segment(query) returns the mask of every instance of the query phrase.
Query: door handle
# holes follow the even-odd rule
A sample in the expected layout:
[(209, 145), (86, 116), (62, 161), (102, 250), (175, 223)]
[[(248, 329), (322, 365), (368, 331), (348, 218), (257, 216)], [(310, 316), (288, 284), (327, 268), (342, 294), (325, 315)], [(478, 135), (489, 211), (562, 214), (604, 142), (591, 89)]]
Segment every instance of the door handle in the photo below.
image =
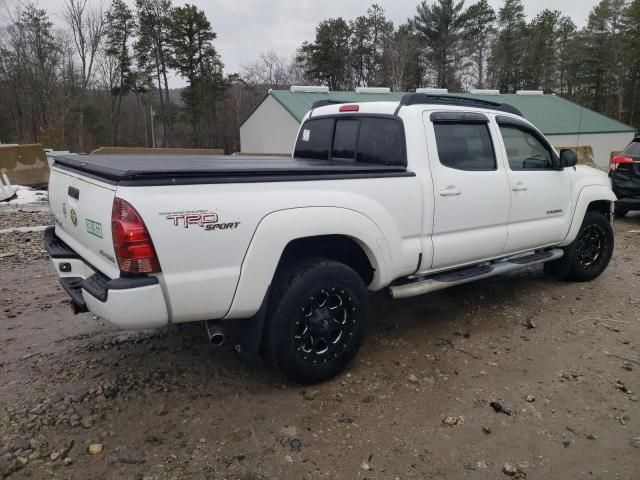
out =
[(516, 192), (517, 191), (525, 191), (529, 189), (523, 183), (519, 183), (512, 187), (512, 191)]
[(456, 187), (452, 186), (448, 186), (446, 189), (442, 190), (439, 192), (441, 196), (457, 196), (461, 194), (461, 193)]

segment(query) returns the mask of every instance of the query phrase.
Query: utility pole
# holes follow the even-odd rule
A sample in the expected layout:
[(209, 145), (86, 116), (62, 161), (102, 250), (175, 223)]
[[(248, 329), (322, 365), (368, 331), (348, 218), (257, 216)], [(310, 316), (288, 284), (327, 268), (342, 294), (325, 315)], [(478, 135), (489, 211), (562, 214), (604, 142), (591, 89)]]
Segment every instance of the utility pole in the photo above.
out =
[(155, 133), (154, 120), (155, 116), (155, 112), (152, 105), (150, 105), (150, 126), (151, 130), (152, 148), (156, 148)]
[(80, 153), (84, 153), (84, 113), (80, 111), (79, 122), (80, 123), (79, 130), (79, 137), (80, 149)]

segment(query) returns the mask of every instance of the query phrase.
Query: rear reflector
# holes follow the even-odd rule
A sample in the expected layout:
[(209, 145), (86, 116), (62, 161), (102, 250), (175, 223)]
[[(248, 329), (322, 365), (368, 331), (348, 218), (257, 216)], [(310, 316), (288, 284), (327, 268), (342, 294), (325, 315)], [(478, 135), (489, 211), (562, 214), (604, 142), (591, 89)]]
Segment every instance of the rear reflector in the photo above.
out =
[(339, 112), (358, 112), (359, 110), (359, 105), (343, 105), (339, 107)]
[(158, 259), (152, 242), (145, 225), (138, 213), (129, 203), (119, 198), (115, 198), (112, 211), (112, 236), (116, 257), (121, 272), (134, 274), (149, 273), (156, 273), (161, 271)]
[(617, 155), (610, 158), (610, 169), (615, 171), (616, 169), (617, 171), (618, 166), (622, 164), (633, 164), (634, 162), (635, 161), (631, 158), (623, 155)]

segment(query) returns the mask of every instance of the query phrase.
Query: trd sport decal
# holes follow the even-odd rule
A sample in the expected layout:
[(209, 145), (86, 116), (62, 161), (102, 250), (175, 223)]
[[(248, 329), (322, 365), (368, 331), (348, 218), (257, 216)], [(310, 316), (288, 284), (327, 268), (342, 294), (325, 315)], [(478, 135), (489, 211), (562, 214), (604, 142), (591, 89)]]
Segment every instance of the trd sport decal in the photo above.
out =
[(162, 215), (176, 227), (182, 227), (185, 229), (196, 227), (200, 227), (207, 231), (220, 230), (237, 229), (241, 222), (236, 222), (220, 223), (218, 214), (216, 212), (207, 210), (199, 210), (197, 211), (165, 212), (161, 212), (160, 215)]

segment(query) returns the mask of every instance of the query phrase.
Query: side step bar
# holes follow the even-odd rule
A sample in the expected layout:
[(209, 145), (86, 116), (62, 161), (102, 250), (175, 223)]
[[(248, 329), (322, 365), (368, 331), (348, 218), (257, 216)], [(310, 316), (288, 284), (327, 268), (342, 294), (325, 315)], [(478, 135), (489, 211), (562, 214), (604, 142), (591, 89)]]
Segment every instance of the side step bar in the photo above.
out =
[(527, 267), (561, 258), (565, 254), (562, 249), (557, 248), (533, 253), (484, 264), (472, 266), (457, 270), (427, 276), (411, 278), (401, 283), (392, 284), (387, 290), (392, 299), (399, 299), (412, 297), (448, 288), (454, 286), (469, 283), (473, 281), (491, 277)]

